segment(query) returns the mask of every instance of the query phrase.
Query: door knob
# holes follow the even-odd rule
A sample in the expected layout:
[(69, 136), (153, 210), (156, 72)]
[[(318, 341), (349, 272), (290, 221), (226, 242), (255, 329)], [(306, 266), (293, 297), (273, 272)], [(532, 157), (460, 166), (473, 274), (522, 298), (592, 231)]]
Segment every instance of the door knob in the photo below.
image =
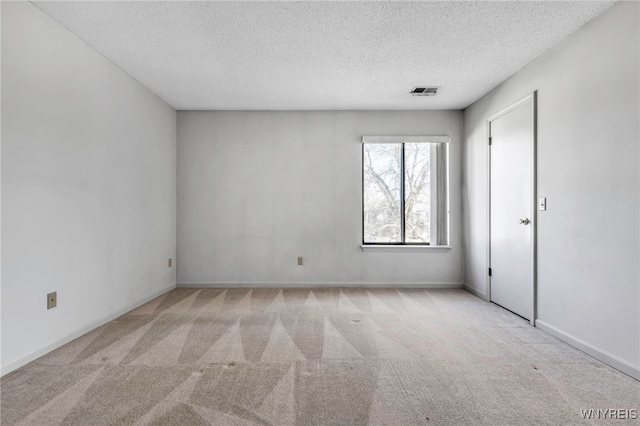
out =
[(525, 219), (519, 219), (518, 222), (519, 224), (528, 225), (530, 222), (531, 221), (527, 218), (523, 218)]

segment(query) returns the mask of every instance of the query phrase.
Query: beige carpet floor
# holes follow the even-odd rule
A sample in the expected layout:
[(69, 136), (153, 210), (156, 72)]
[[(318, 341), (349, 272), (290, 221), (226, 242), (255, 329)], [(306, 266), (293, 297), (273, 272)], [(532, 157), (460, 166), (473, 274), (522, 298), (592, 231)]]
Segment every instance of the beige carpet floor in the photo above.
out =
[[(1, 421), (3, 425), (121, 425), (459, 425), (535, 425), (584, 424), (581, 409), (640, 409), (640, 383), (530, 326), (524, 319), (461, 290), (377, 289), (176, 289), (89, 333), (1, 379)], [(613, 420), (615, 424), (636, 424), (634, 420)]]

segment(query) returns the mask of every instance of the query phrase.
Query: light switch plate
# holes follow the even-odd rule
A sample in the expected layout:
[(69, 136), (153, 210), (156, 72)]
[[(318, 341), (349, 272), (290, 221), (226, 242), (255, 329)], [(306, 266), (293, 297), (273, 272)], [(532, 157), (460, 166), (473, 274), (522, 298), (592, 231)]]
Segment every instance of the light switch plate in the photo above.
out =
[(539, 200), (538, 207), (539, 205), (539, 211), (546, 211), (547, 207), (547, 204), (546, 197), (540, 197)]

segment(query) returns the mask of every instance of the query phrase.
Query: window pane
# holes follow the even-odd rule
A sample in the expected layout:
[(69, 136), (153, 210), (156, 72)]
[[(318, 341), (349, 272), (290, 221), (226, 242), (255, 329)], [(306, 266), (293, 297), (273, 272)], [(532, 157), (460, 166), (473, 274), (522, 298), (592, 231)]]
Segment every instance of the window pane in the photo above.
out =
[(405, 143), (405, 242), (410, 243), (430, 243), (431, 224), (431, 164), (430, 153), (432, 144), (428, 143)]
[(364, 187), (364, 243), (386, 243), (401, 242), (401, 203), (400, 184), (401, 144), (372, 144), (368, 143), (363, 145)]

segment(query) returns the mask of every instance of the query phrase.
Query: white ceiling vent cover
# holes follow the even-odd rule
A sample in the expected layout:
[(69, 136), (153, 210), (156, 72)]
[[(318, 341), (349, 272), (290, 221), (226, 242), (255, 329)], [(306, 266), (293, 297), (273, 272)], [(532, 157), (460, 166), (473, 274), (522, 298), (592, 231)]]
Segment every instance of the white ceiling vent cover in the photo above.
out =
[(414, 87), (410, 93), (414, 96), (434, 96), (436, 95), (439, 88), (440, 87)]

